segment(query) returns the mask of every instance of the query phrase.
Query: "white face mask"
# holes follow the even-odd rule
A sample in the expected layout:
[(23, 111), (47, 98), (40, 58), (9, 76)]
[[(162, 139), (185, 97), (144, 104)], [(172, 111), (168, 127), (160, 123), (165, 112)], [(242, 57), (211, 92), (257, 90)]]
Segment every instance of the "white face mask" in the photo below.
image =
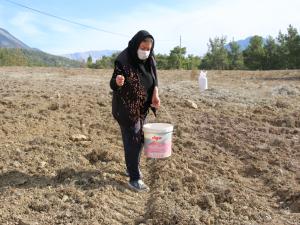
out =
[(145, 60), (149, 57), (150, 53), (150, 51), (146, 51), (139, 49), (138, 48), (137, 54), (139, 59), (141, 60)]

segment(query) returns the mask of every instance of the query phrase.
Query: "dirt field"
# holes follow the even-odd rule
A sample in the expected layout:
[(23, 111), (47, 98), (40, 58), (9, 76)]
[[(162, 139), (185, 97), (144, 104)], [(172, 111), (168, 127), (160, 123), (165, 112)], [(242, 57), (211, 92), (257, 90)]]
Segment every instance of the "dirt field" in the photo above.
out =
[[(175, 126), (172, 157), (162, 160), (142, 160), (142, 169), (146, 183), (152, 188), (149, 193), (135, 193), (128, 189), (119, 128), (111, 115), (111, 94), (108, 84), (112, 71), (106, 70), (32, 68), (0, 68), (0, 224), (35, 225), (65, 224), (80, 225), (113, 224), (194, 224), (217, 225), (300, 225), (300, 71), (247, 72), (219, 71), (208, 71), (209, 89), (201, 94), (198, 89), (197, 77), (189, 71), (159, 71), (160, 94), (163, 107), (159, 110), (157, 120), (151, 114), (148, 121), (172, 122)], [(194, 109), (187, 100), (193, 101), (198, 107)]]

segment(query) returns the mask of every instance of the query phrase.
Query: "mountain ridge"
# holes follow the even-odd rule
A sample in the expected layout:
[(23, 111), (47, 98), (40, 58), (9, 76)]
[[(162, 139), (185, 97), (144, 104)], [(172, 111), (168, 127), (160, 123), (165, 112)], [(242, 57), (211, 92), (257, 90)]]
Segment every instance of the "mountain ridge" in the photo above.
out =
[(0, 28), (0, 47), (3, 48), (18, 48), (27, 49), (27, 50), (31, 49), (30, 47), (15, 37), (6, 30), (2, 28)]
[(53, 55), (42, 51), (36, 48), (32, 48), (27, 45), (6, 30), (0, 27), (0, 66), (12, 66), (16, 65), (21, 66), (47, 66), (70, 67), (80, 67), (83, 65), (79, 62), (74, 60), (69, 59), (65, 57)]

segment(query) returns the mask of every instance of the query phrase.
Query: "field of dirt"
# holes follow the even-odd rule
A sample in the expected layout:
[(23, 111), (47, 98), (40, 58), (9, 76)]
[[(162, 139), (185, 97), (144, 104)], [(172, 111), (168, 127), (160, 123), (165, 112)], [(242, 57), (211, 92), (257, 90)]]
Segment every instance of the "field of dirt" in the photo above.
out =
[(188, 224), (221, 225), (300, 225), (300, 71), (271, 71), (267, 72), (229, 71), (208, 71), (209, 89), (202, 93), (198, 91), (197, 75), (189, 71), (159, 71), (159, 87), (162, 106), (156, 119), (151, 113), (147, 121), (169, 122), (174, 124), (175, 128), (173, 136), (173, 153), (170, 158), (159, 160), (142, 158), (142, 170), (145, 180), (151, 189), (149, 193), (135, 193), (128, 188), (120, 133), (118, 125), (111, 116), (111, 91), (108, 85), (112, 71), (105, 70), (40, 68), (5, 67), (0, 70), (0, 224), (31, 225), (69, 224), (75, 225), (118, 224)]

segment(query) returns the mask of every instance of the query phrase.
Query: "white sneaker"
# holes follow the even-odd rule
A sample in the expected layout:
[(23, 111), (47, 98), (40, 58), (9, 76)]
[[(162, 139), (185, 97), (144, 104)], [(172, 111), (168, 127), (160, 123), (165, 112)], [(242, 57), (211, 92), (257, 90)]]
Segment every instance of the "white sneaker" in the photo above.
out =
[(137, 180), (135, 181), (130, 181), (129, 183), (129, 187), (134, 190), (138, 192), (147, 192), (151, 189), (141, 180)]

